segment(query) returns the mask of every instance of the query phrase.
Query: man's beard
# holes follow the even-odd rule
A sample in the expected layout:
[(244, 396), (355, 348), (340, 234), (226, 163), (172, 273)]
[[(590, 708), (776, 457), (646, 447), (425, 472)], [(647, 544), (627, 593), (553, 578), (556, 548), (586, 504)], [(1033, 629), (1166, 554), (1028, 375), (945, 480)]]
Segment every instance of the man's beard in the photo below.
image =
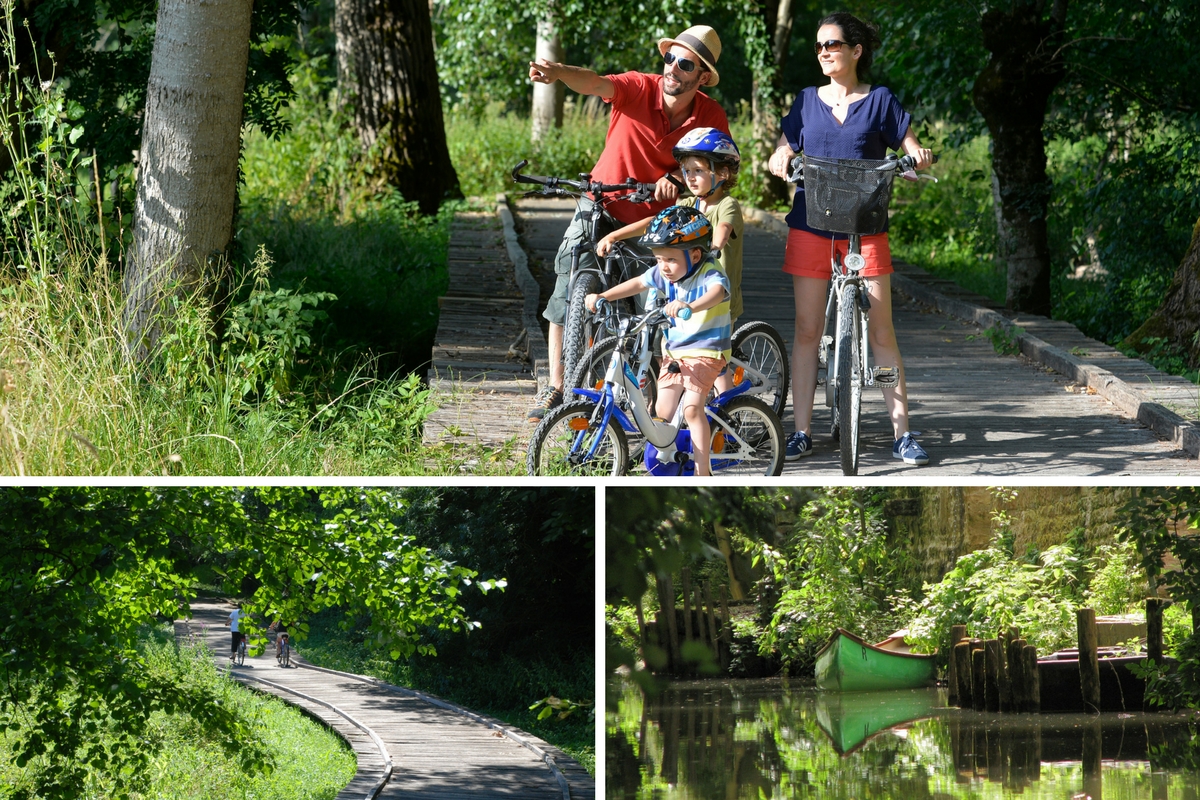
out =
[(678, 75), (673, 76), (679, 82), (673, 86), (669, 85), (664, 81), (663, 91), (665, 95), (672, 96), (678, 96), (698, 88), (701, 73), (697, 68), (695, 77), (690, 79), (684, 78), (678, 78)]

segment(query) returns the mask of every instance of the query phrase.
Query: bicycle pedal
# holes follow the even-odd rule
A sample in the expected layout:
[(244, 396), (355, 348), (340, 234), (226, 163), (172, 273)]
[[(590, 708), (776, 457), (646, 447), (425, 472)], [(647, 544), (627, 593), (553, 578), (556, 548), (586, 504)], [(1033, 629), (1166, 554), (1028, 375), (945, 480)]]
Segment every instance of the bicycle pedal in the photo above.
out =
[(892, 387), (898, 385), (898, 370), (888, 367), (878, 367), (873, 370), (873, 384), (880, 386)]

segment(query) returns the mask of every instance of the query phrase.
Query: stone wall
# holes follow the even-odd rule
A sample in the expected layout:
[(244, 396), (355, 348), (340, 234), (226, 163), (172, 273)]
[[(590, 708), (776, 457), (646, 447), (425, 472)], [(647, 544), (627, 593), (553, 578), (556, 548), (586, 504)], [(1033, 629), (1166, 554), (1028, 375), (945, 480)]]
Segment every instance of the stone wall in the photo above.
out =
[[(906, 541), (919, 566), (921, 580), (935, 582), (951, 568), (959, 556), (986, 546), (992, 535), (992, 514), (1000, 503), (987, 487), (898, 487), (885, 505), (885, 512), (897, 544)], [(1114, 539), (1116, 513), (1132, 491), (1123, 487), (1019, 487), (1014, 501), (1003, 504), (1010, 516), (1015, 539), (1014, 552), (1023, 553), (1031, 545), (1041, 550), (1062, 542), (1076, 529), (1081, 529), (1087, 546), (1093, 549)]]

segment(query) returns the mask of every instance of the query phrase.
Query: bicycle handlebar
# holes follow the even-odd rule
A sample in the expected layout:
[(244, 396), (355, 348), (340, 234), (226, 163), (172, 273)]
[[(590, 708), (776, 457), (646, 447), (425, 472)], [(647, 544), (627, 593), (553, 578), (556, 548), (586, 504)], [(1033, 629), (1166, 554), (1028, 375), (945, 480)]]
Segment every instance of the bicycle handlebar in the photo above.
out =
[[(893, 154), (888, 154), (885, 162), (875, 169), (880, 171), (887, 170), (895, 170), (901, 173), (915, 172), (915, 158), (910, 155), (906, 155), (898, 157)], [(787, 181), (791, 183), (803, 183), (803, 155), (799, 154), (794, 156), (790, 163), (790, 170)], [(939, 157), (935, 154), (932, 158), (932, 163), (937, 163)]]
[(521, 184), (543, 185), (542, 194), (563, 194), (566, 190), (562, 187), (567, 187), (579, 193), (592, 195), (594, 199), (598, 199), (600, 195), (627, 192), (628, 194), (617, 199), (638, 203), (643, 203), (653, 199), (656, 187), (655, 183), (642, 183), (635, 181), (632, 177), (619, 184), (607, 184), (591, 181), (591, 174), (580, 174), (580, 180), (524, 174), (520, 172), (528, 163), (528, 159), (522, 159), (511, 171), (514, 182)]

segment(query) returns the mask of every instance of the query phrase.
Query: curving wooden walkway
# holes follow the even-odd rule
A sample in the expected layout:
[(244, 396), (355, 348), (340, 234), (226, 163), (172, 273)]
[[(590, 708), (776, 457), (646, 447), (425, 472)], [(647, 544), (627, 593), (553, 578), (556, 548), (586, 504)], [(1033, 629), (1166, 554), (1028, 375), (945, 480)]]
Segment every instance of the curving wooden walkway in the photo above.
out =
[[(430, 696), (363, 677), (317, 668), (295, 658), (293, 668), (280, 668), (271, 652), (247, 661), (244, 666), (230, 669), (231, 676), (247, 685), (276, 695), (329, 725), (355, 749), (359, 769), (353, 781), (338, 795), (338, 800), (381, 798), (418, 798), (422, 800), (455, 800), (459, 798), (502, 798), (513, 800), (595, 800), (595, 782), (581, 766), (553, 746), (491, 718), (480, 716)], [(231, 608), (223, 604), (193, 602), (191, 622), (176, 622), (177, 637), (202, 636), (214, 651), (219, 665), (226, 667), (231, 638), (224, 623)]]

